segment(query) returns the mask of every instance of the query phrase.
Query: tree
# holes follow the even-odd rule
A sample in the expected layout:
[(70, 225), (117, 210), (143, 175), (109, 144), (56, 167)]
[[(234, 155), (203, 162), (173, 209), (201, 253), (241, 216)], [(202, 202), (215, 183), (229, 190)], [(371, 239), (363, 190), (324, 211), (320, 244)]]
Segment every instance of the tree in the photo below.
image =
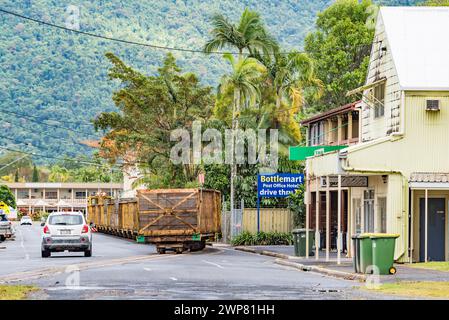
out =
[(231, 210), (234, 209), (234, 181), (237, 175), (237, 165), (234, 158), (235, 142), (235, 135), (236, 131), (239, 127), (239, 118), (241, 106), (248, 103), (252, 104), (260, 95), (258, 83), (263, 75), (266, 71), (266, 69), (256, 58), (239, 58), (236, 62), (232, 54), (225, 54), (224, 57), (231, 64), (231, 72), (223, 76), (221, 80), (220, 92), (224, 94), (228, 93), (231, 88), (233, 91), (232, 118), (232, 127), (233, 137), (231, 145), (232, 164), (231, 168), (230, 187), (230, 194)]
[(281, 129), (290, 137), (290, 144), (299, 144), (301, 137), (299, 123), (296, 117), (302, 110), (305, 97), (317, 99), (322, 95), (322, 82), (315, 75), (315, 69), (313, 60), (305, 53), (300, 53), (296, 51), (292, 51), (287, 54), (276, 52), (272, 58), (269, 56), (259, 56), (258, 58), (268, 69), (267, 76), (267, 80), (263, 85), (269, 90), (263, 90), (270, 93), (262, 100), (262, 104), (270, 104), (273, 96), (275, 104), (274, 108), (265, 108), (265, 113), (270, 115), (262, 118), (267, 124), (258, 126)]
[(305, 40), (305, 50), (315, 61), (317, 77), (324, 83), (324, 95), (318, 102), (312, 102), (313, 111), (323, 111), (350, 102), (354, 97), (346, 97), (346, 92), (360, 86), (365, 82), (374, 30), (366, 23), (373, 13), (371, 0), (362, 0), (359, 4), (359, 0), (337, 0), (335, 3), (319, 14), (316, 23), (316, 30), (308, 35)]
[(64, 167), (62, 167), (58, 165), (53, 165), (50, 170), (50, 173), (48, 177), (48, 181), (51, 182), (65, 182), (69, 181), (71, 177), (68, 169)]
[(1, 201), (5, 203), (9, 206), (13, 208), (16, 208), (16, 202), (15, 197), (9, 188), (5, 185), (0, 185), (0, 201)]
[(34, 163), (33, 167), (32, 182), (39, 182), (39, 172), (35, 164)]
[[(117, 57), (110, 53), (106, 55), (113, 65), (109, 73), (109, 77), (122, 83), (121, 88), (114, 93), (113, 100), (122, 113), (106, 112), (99, 115), (94, 121), (96, 128), (108, 131), (102, 142), (101, 155), (109, 159), (113, 162), (122, 159), (126, 162), (138, 163), (142, 171), (146, 173), (145, 181), (150, 183), (155, 180), (158, 184), (169, 185), (173, 187), (183, 186), (188, 182), (196, 180), (199, 166), (194, 164), (175, 165), (170, 160), (170, 151), (176, 142), (170, 140), (171, 132), (176, 129), (191, 129), (193, 121), (205, 121), (210, 118), (214, 99), (211, 88), (202, 86), (196, 76), (191, 73), (181, 73), (181, 69), (177, 65), (173, 55), (168, 53), (156, 76), (147, 76), (126, 65)], [(157, 175), (157, 179), (152, 178)]]
[(247, 9), (246, 7), (240, 18), (240, 21), (236, 24), (231, 23), (226, 17), (221, 14), (218, 14), (212, 17), (212, 24), (213, 28), (211, 32), (212, 38), (205, 43), (204, 52), (209, 53), (224, 48), (236, 48), (239, 53), (239, 58), (241, 58), (245, 49), (250, 53), (260, 52), (264, 54), (269, 54), (277, 48), (277, 43), (272, 36), (267, 33), (259, 13)]
[(15, 172), (14, 182), (19, 182), (19, 169), (17, 168)]

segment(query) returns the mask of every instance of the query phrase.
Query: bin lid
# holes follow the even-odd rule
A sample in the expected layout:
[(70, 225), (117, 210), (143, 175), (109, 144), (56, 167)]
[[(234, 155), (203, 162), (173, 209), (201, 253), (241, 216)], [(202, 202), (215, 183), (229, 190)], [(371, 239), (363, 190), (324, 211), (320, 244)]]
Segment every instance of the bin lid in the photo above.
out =
[(381, 238), (393, 238), (395, 239), (399, 237), (400, 236), (399, 234), (383, 233), (366, 233), (359, 235), (363, 238), (367, 238), (368, 237), (372, 239)]

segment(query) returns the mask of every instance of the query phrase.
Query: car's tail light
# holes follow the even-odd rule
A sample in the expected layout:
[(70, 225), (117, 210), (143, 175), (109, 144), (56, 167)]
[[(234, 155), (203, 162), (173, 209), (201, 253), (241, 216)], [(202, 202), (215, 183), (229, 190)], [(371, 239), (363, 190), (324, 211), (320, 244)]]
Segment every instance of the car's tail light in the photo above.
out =
[(46, 234), (49, 234), (50, 232), (48, 225), (47, 225), (43, 228), (43, 232)]
[(89, 229), (88, 225), (84, 225), (82, 229), (82, 233), (86, 233), (90, 230)]

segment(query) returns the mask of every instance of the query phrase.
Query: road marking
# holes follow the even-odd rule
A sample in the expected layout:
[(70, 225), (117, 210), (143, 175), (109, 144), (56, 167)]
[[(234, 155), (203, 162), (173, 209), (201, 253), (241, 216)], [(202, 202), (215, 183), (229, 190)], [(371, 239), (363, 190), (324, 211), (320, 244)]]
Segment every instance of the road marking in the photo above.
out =
[(152, 271), (152, 269), (148, 268), (144, 268), (145, 271)]
[(20, 245), (23, 250), (25, 254), (25, 260), (29, 260), (30, 258), (29, 254), (28, 254), (24, 244), (24, 238), (22, 232), (22, 231), (20, 228), (18, 229), (21, 240)]
[(224, 267), (216, 263), (210, 262), (211, 261), (202, 260), (202, 262), (215, 266), (219, 268), (224, 269)]
[[(100, 268), (113, 266), (126, 264), (131, 263), (138, 263), (142, 261), (157, 260), (176, 258), (180, 255), (161, 255), (153, 254), (151, 255), (146, 255), (115, 259), (92, 262), (81, 263), (77, 264), (79, 271), (95, 268)], [(67, 265), (41, 269), (31, 271), (19, 272), (7, 275), (0, 277), (0, 283), (19, 281), (34, 279), (60, 274), (65, 272), (66, 268), (72, 264)]]
[(174, 277), (170, 277), (171, 280), (175, 281), (179, 280), (178, 279)]

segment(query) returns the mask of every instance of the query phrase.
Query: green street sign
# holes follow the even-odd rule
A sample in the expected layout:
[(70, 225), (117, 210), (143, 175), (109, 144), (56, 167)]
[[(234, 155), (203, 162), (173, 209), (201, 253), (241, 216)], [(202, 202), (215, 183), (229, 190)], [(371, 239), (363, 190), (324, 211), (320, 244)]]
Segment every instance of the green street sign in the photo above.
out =
[(314, 156), (316, 151), (321, 151), (324, 153), (330, 152), (346, 148), (348, 147), (344, 145), (336, 145), (334, 146), (311, 146), (307, 147), (291, 146), (289, 148), (289, 160), (295, 160), (299, 161), (304, 160), (308, 157)]

